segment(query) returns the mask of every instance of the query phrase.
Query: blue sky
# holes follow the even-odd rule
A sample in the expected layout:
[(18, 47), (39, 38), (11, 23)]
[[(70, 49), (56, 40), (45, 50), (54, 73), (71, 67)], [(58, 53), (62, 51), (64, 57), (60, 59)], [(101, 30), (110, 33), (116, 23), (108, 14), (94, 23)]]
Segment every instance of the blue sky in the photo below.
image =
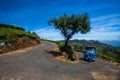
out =
[(58, 17), (64, 14), (65, 13), (69, 15), (74, 14), (80, 14), (86, 12), (89, 14), (91, 22), (91, 27), (92, 27), (91, 31), (87, 34), (83, 35), (79, 34), (74, 35), (72, 39), (78, 39), (97, 40), (119, 40), (120, 42), (120, 0), (0, 0), (0, 23), (9, 24), (20, 26), (21, 26), (27, 30), (28, 31), (36, 32), (39, 36), (45, 39), (58, 40), (64, 39), (64, 37), (60, 35), (60, 34), (59, 30), (55, 30), (54, 27), (55, 26), (49, 26), (48, 24), (48, 20), (53, 17)]

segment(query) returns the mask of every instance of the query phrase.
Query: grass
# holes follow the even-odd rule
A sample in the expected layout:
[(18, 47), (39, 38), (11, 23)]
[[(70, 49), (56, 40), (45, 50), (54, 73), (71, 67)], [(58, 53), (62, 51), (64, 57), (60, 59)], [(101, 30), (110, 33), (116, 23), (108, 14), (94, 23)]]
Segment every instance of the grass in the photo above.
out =
[[(15, 29), (7, 28), (0, 28), (0, 42), (6, 42), (4, 43), (15, 42), (16, 41), (16, 37), (28, 37), (32, 39), (36, 39), (37, 37), (35, 34), (29, 33), (22, 30)], [(10, 36), (11, 34), (15, 36)]]
[(102, 58), (106, 60), (118, 62), (120, 63), (120, 60), (118, 59), (105, 54), (98, 53), (97, 55)]
[(28, 33), (22, 30), (13, 29), (5, 28), (0, 28), (0, 36), (7, 36), (9, 34), (16, 34), (18, 36), (27, 36), (32, 38), (36, 38), (36, 35), (32, 34), (33, 33)]

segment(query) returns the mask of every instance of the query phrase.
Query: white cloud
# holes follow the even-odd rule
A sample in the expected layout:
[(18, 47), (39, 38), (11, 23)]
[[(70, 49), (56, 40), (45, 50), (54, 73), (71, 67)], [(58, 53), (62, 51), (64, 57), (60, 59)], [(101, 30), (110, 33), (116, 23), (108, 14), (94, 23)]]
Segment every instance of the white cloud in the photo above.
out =
[[(94, 40), (120, 40), (120, 36), (119, 38), (120, 34), (120, 31), (116, 32), (112, 31), (114, 32), (110, 32), (101, 28), (102, 29), (97, 28), (99, 29), (92, 29), (91, 32), (87, 33), (89, 34), (84, 34), (84, 35), (79, 33), (74, 35), (72, 39), (79, 39)], [(62, 35), (59, 33), (61, 32), (52, 28), (47, 28), (49, 27), (40, 29), (33, 31), (35, 32), (42, 38), (52, 40), (63, 40), (64, 39)]]
[(109, 31), (102, 29), (93, 29), (93, 31), (92, 29), (90, 33), (89, 31), (89, 33), (84, 35), (80, 34), (76, 34), (73, 38), (74, 39), (81, 39), (94, 40), (120, 40), (120, 36), (119, 38), (120, 34), (120, 31), (114, 32), (116, 31), (110, 32)]
[(109, 15), (101, 16), (96, 18), (92, 18), (91, 20), (92, 22), (97, 21), (102, 21), (108, 19), (114, 18), (120, 16), (120, 14), (111, 14), (113, 15)]
[(91, 20), (91, 26), (95, 28), (96, 27), (110, 27), (114, 25), (120, 25), (120, 21), (119, 23), (120, 19), (120, 14), (114, 14), (112, 15), (100, 16), (101, 17), (93, 18)]
[[(110, 27), (115, 25), (120, 25), (120, 24), (117, 20), (116, 22), (113, 21), (112, 23), (112, 21), (108, 23), (104, 23), (100, 22), (101, 23), (92, 24), (92, 27)], [(118, 27), (119, 27), (120, 26), (118, 26)]]
[(59, 33), (61, 32), (52, 28), (47, 27), (45, 28), (40, 29), (33, 31), (35, 32), (42, 38), (52, 40), (58, 40), (63, 39), (62, 35)]
[[(115, 14), (111, 15), (102, 16), (95, 18), (91, 19), (92, 21), (92, 26), (91, 24), (92, 27), (91, 32), (86, 35), (81, 35), (82, 37), (80, 38), (91, 40), (89, 39), (102, 40), (120, 40), (120, 36), (119, 38), (120, 34), (120, 28), (119, 24), (120, 26), (119, 20), (120, 22), (119, 16), (120, 18), (120, 14)], [(112, 26), (116, 25), (115, 26), (115, 27)]]

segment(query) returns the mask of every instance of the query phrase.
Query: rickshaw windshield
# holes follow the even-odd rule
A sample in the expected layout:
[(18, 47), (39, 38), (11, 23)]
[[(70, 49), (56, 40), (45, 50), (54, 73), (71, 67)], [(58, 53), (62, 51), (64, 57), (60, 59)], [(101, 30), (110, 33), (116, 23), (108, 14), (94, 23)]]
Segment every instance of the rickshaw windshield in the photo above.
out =
[(94, 47), (85, 47), (85, 51), (89, 53), (95, 53), (95, 51), (96, 51)]

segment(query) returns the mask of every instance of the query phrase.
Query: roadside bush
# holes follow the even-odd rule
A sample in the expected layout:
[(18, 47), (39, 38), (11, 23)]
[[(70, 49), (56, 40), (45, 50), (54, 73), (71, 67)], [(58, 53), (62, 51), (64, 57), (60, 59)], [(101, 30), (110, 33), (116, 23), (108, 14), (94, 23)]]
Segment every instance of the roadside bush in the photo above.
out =
[(118, 59), (105, 54), (98, 53), (97, 55), (102, 58), (108, 61), (115, 61), (120, 63), (120, 60)]

